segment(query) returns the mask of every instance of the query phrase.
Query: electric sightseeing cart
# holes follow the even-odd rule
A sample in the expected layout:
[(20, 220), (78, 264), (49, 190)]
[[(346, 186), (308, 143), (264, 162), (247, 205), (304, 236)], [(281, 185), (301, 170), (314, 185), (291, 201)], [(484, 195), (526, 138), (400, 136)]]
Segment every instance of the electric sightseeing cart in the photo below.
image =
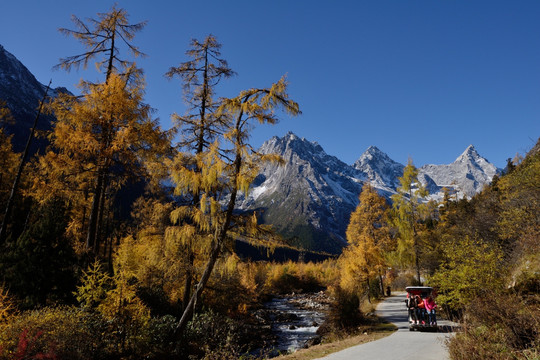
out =
[[(426, 303), (433, 301), (433, 306), (436, 295), (432, 287), (422, 286), (409, 286), (405, 289), (407, 293), (406, 305), (408, 312), (409, 330), (412, 331), (416, 330), (425, 331), (437, 331), (438, 329), (435, 310), (430, 314), (426, 309)], [(424, 305), (418, 306), (418, 303), (424, 303)]]

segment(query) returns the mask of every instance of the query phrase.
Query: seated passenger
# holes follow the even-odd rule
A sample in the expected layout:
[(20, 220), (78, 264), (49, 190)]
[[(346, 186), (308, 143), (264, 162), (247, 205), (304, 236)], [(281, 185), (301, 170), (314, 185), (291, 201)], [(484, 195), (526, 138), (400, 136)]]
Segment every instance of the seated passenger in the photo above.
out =
[(417, 317), (420, 323), (424, 325), (425, 323), (425, 310), (426, 312), (425, 304), (424, 300), (418, 295), (416, 295), (417, 311)]
[(436, 314), (435, 309), (437, 306), (432, 296), (428, 296), (428, 297), (424, 303), (425, 303), (425, 307), (427, 314), (429, 325), (436, 325), (437, 321), (436, 320)]
[(407, 294), (407, 306), (409, 314), (409, 318), (412, 323), (414, 324), (418, 324), (417, 311), (417, 305), (415, 297), (411, 294)]

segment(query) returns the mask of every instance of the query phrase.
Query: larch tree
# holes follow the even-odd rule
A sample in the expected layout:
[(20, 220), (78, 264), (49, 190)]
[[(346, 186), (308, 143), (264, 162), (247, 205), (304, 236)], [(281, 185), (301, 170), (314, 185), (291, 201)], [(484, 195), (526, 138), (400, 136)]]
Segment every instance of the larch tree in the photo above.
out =
[[(178, 145), (182, 151), (194, 153), (195, 157), (191, 158), (193, 170), (200, 174), (202, 170), (195, 158), (208, 149), (216, 138), (221, 136), (225, 130), (227, 121), (226, 114), (216, 115), (216, 111), (220, 103), (215, 97), (215, 88), (222, 79), (231, 77), (235, 74), (228, 65), (227, 61), (221, 58), (221, 45), (213, 35), (209, 35), (201, 42), (195, 39), (191, 40), (191, 47), (185, 54), (191, 59), (175, 67), (171, 67), (165, 76), (170, 79), (178, 77), (182, 80), (184, 99), (188, 107), (186, 115), (173, 114), (172, 118), (182, 137)], [(183, 302), (184, 306), (188, 303), (190, 298), (194, 272), (193, 265), (195, 259), (193, 237), (185, 241), (186, 256), (188, 260), (186, 271)], [(199, 205), (201, 193), (196, 191), (191, 193), (189, 201), (195, 206)], [(177, 225), (185, 220), (179, 217), (176, 221)]]
[(119, 45), (123, 44), (134, 57), (144, 56), (144, 54), (135, 46), (130, 42), (134, 39), (136, 33), (142, 30), (147, 22), (142, 22), (134, 24), (129, 24), (127, 11), (123, 9), (118, 9), (115, 4), (108, 13), (98, 13), (98, 19), (88, 19), (86, 23), (74, 15), (72, 15), (72, 20), (77, 30), (62, 28), (58, 30), (66, 36), (72, 36), (81, 42), (86, 49), (83, 53), (60, 59), (60, 63), (54, 68), (61, 68), (69, 71), (73, 68), (78, 69), (82, 66), (85, 70), (90, 62), (96, 58), (96, 67), (99, 71), (104, 72), (106, 81), (115, 73), (126, 76), (141, 72), (134, 71), (135, 67), (133, 62), (120, 57), (120, 49)]
[(181, 115), (176, 113), (172, 116), (183, 137), (178, 144), (182, 149), (200, 153), (211, 145), (214, 139), (222, 134), (225, 121), (222, 116), (216, 116), (216, 110), (221, 102), (215, 98), (216, 87), (222, 79), (232, 77), (235, 73), (228, 65), (226, 60), (222, 59), (220, 50), (222, 46), (213, 35), (208, 35), (202, 43), (194, 38), (191, 42), (191, 47), (186, 53), (190, 60), (182, 63), (175, 67), (171, 67), (165, 76), (170, 79), (180, 76), (183, 87), (184, 99), (188, 106), (187, 114)]
[[(58, 30), (68, 36), (72, 36), (81, 42), (87, 51), (80, 54), (61, 59), (57, 66), (68, 71), (74, 68), (78, 69), (82, 65), (85, 69), (89, 62), (96, 58), (96, 68), (105, 73), (105, 83), (108, 83), (114, 73), (124, 76), (126, 81), (133, 78), (139, 79), (140, 72), (131, 61), (121, 58), (119, 45), (123, 44), (131, 53), (135, 57), (144, 55), (138, 48), (131, 43), (136, 33), (144, 28), (146, 22), (130, 24), (128, 20), (128, 13), (123, 9), (117, 9), (115, 4), (108, 13), (98, 13), (98, 19), (88, 19), (88, 24), (73, 15), (72, 20), (76, 27), (76, 30), (62, 28)], [(97, 244), (105, 205), (106, 191), (110, 181), (107, 173), (106, 164), (100, 163), (92, 187), (92, 203), (89, 217), (86, 244), (86, 249), (96, 250), (92, 244)], [(109, 133), (113, 133), (114, 129), (108, 127), (108, 123), (102, 122), (100, 131), (104, 133), (102, 139), (101, 148), (105, 147)]]
[(58, 120), (50, 137), (52, 149), (43, 159), (42, 164), (49, 176), (45, 185), (58, 187), (67, 199), (78, 206), (72, 207), (74, 212), (79, 212), (72, 219), (71, 228), (86, 234), (85, 249), (95, 254), (99, 247), (103, 221), (111, 194), (123, 184), (128, 174), (138, 174), (142, 169), (141, 164), (145, 156), (159, 156), (160, 151), (166, 151), (168, 137), (150, 117), (151, 108), (142, 102), (143, 86), (142, 73), (133, 62), (120, 57), (120, 46), (125, 47), (135, 57), (143, 55), (131, 42), (137, 32), (144, 28), (145, 22), (129, 24), (127, 11), (114, 7), (107, 13), (99, 13), (97, 19), (89, 19), (87, 24), (75, 16), (71, 17), (77, 30), (59, 29), (63, 34), (74, 36), (87, 50), (81, 54), (64, 58), (57, 67), (69, 70), (73, 68), (86, 67), (88, 63), (95, 60), (97, 69), (105, 73), (105, 82), (94, 84), (81, 80), (81, 98), (62, 94), (51, 105)]
[(370, 285), (370, 281), (378, 276), (380, 277), (386, 263), (384, 256), (385, 249), (388, 249), (390, 242), (389, 230), (386, 217), (388, 206), (385, 199), (379, 195), (375, 189), (367, 182), (363, 187), (362, 191), (359, 197), (360, 202), (356, 209), (351, 215), (350, 221), (346, 231), (348, 246), (344, 251), (339, 260), (343, 270), (342, 276), (340, 280), (342, 289), (357, 289), (362, 287), (362, 284), (366, 284), (369, 301)]
[(418, 181), (418, 170), (414, 165), (410, 158), (404, 170), (403, 176), (399, 178), (400, 185), (397, 189), (397, 194), (392, 196), (393, 205), (392, 218), (393, 225), (397, 228), (398, 234), (398, 239), (396, 252), (397, 260), (402, 266), (411, 266), (415, 269), (418, 283), (421, 283), (421, 271), (420, 260), (422, 253), (422, 245), (420, 233), (423, 227), (422, 223), (423, 217), (425, 220), (426, 206), (423, 201), (429, 193), (425, 187)]
[[(159, 156), (167, 151), (168, 137), (150, 117), (150, 107), (142, 102), (143, 90), (138, 83), (127, 84), (125, 78), (113, 73), (107, 82), (96, 84), (82, 84), (82, 98), (78, 99), (72, 96), (61, 96), (53, 102), (52, 107), (58, 120), (50, 137), (52, 149), (39, 161), (47, 176), (37, 187), (41, 192), (40, 197), (43, 201), (51, 194), (59, 194), (71, 204), (72, 214), (71, 230), (75, 233), (89, 227), (85, 249), (95, 254), (100, 246), (98, 224), (102, 219), (107, 200), (121, 187), (129, 176), (143, 177), (145, 173), (144, 163), (146, 159)], [(87, 225), (85, 213), (89, 205), (92, 209)], [(93, 214), (96, 201), (100, 205), (97, 213)], [(92, 223), (92, 216), (96, 217)]]
[[(286, 79), (282, 79), (268, 88), (258, 88), (242, 91), (237, 97), (223, 99), (215, 114), (228, 119), (222, 139), (216, 139), (208, 149), (198, 154), (180, 154), (173, 169), (173, 179), (176, 185), (176, 191), (180, 194), (200, 194), (199, 206), (189, 205), (175, 209), (170, 216), (174, 219), (188, 218), (192, 220), (176, 228), (177, 235), (183, 239), (195, 236), (204, 237), (209, 240), (206, 264), (192, 295), (176, 328), (177, 337), (183, 332), (222, 252), (228, 246), (241, 234), (254, 241), (262, 236), (262, 229), (258, 226), (255, 214), (246, 216), (235, 213), (236, 200), (239, 192), (247, 192), (250, 184), (257, 175), (260, 164), (265, 161), (278, 161), (277, 155), (263, 155), (256, 152), (248, 143), (254, 121), (263, 124), (274, 124), (278, 121), (275, 111), (281, 109), (293, 116), (300, 113), (298, 104), (288, 98)], [(192, 161), (186, 161), (186, 157), (198, 162), (196, 167), (191, 166)]]

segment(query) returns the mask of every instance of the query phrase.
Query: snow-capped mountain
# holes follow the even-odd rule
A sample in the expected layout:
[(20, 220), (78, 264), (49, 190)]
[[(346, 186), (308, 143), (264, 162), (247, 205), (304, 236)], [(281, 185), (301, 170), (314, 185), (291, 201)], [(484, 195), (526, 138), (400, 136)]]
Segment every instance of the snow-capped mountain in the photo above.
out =
[[(281, 138), (274, 137), (263, 144), (259, 151), (266, 154), (274, 153), (282, 156), (286, 164), (265, 164), (247, 196), (240, 198), (238, 204), (239, 210), (257, 210), (262, 222), (272, 224), (291, 244), (311, 250), (338, 253), (345, 244), (345, 232), (351, 213), (358, 204), (358, 197), (364, 182), (369, 182), (383, 195), (389, 199), (399, 185), (398, 178), (402, 175), (404, 166), (392, 160), (384, 152), (373, 146), (369, 147), (352, 166), (326, 153), (320, 145), (299, 137), (291, 132)], [(13, 144), (16, 151), (21, 151), (25, 144), (36, 113), (39, 102), (42, 98), (46, 87), (38, 81), (22, 63), (0, 45), (0, 99), (6, 101), (15, 119), (15, 124), (8, 124), (5, 130), (14, 135)], [(472, 145), (450, 165), (425, 165), (419, 169), (419, 179), (427, 185), (434, 199), (442, 197), (442, 187), (452, 188), (460, 197), (470, 197), (482, 189), (500, 171), (477, 153)], [(53, 120), (53, 116), (41, 115), (39, 129), (49, 129)], [(64, 87), (50, 91), (50, 95), (55, 96), (60, 92), (68, 92)]]
[[(335, 157), (327, 154), (319, 144), (300, 138), (291, 132), (282, 138), (274, 137), (263, 144), (259, 152), (266, 154), (272, 153), (282, 155), (285, 165), (265, 164), (246, 198), (240, 198), (239, 205), (242, 210), (256, 210), (260, 212), (261, 222), (273, 224), (276, 230), (289, 240), (290, 244), (321, 251), (336, 252), (345, 244), (345, 232), (351, 213), (358, 204), (358, 197), (364, 182), (369, 182), (384, 196), (389, 199), (399, 185), (399, 178), (403, 173), (404, 165), (394, 161), (386, 154), (374, 146), (369, 147), (352, 166), (344, 163)], [(470, 197), (481, 190), (500, 171), (480, 155), (470, 145), (466, 150), (454, 163), (447, 165), (426, 165), (419, 169), (419, 180), (427, 185), (433, 199), (442, 198), (442, 187), (450, 188), (461, 197)]]
[(370, 146), (352, 166), (363, 174), (364, 174), (364, 180), (370, 182), (374, 187), (378, 189), (381, 194), (388, 196), (395, 193), (395, 189), (399, 186), (399, 179), (403, 174), (404, 165), (396, 162), (389, 158), (389, 156), (374, 146)]
[[(28, 69), (13, 55), (6, 50), (0, 44), (0, 99), (6, 101), (7, 105), (15, 119), (15, 124), (7, 124), (6, 128), (7, 132), (14, 135), (12, 142), (16, 151), (21, 151), (26, 143), (30, 130), (35, 118), (39, 104), (45, 92), (46, 86), (40, 83)], [(49, 129), (53, 117), (43, 114), (40, 118), (38, 125), (38, 129)], [(60, 92), (67, 92), (66, 88), (58, 88), (49, 90), (48, 95), (54, 97)]]
[(459, 198), (465, 197), (470, 198), (481, 190), (487, 184), (491, 183), (494, 176), (500, 174), (500, 170), (492, 164), (486, 159), (479, 155), (473, 145), (469, 145), (465, 151), (452, 163), (447, 165), (424, 165), (419, 170), (419, 179), (422, 183), (427, 184), (433, 199), (441, 198), (443, 186), (455, 192)]
[(345, 230), (351, 213), (357, 205), (362, 182), (357, 171), (335, 157), (329, 155), (316, 143), (302, 139), (292, 133), (289, 133), (282, 138), (275, 137), (264, 143), (258, 151), (266, 154), (271, 153), (280, 154), (285, 161), (284, 165), (266, 164), (257, 178), (252, 189), (246, 198), (240, 199), (240, 208), (246, 210), (261, 210), (260, 218), (263, 222), (273, 224), (278, 232), (290, 239), (290, 244), (300, 246), (313, 250), (332, 252), (339, 252), (345, 243)]

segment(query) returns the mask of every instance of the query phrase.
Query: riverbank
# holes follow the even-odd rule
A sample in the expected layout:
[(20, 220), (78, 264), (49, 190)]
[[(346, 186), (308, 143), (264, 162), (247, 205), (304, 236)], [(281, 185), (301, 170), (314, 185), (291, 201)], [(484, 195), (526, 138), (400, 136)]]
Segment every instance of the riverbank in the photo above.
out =
[[(276, 357), (275, 359), (284, 360), (303, 360), (316, 359), (341, 350), (357, 345), (377, 340), (390, 335), (398, 329), (395, 326), (372, 313), (365, 318), (366, 324), (359, 324), (358, 328), (343, 330), (323, 331), (323, 335), (319, 330), (317, 336), (300, 348), (295, 349), (292, 353)], [(328, 315), (330, 300), (323, 292), (311, 294), (298, 295), (291, 297), (289, 301), (295, 304), (299, 308), (323, 311)]]

